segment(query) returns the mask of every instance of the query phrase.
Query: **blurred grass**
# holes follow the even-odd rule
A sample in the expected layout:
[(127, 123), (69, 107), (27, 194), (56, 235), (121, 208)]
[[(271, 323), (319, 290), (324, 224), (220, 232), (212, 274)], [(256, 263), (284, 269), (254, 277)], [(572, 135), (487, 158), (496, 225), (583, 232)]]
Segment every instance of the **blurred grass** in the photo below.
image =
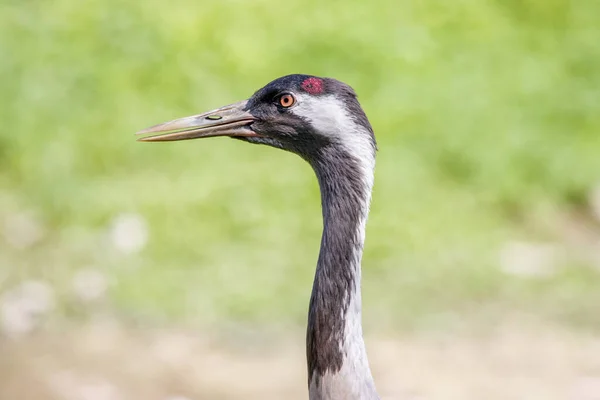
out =
[[(336, 77), (354, 86), (374, 127), (380, 147), (364, 265), (365, 317), (369, 324), (390, 322), (413, 326), (445, 324), (488, 310), (521, 310), (600, 327), (600, 278), (597, 268), (572, 262), (555, 275), (528, 280), (500, 272), (498, 251), (509, 240), (561, 240), (553, 222), (566, 210), (587, 210), (587, 195), (600, 180), (600, 29), (597, 23), (600, 3), (592, 0), (463, 1), (291, 2), (196, 2), (183, 0), (135, 2), (109, 0), (1, 2), (0, 6), (0, 219), (24, 211), (33, 213), (47, 229), (42, 241), (23, 251), (0, 241), (0, 290), (28, 277), (49, 280), (67, 304), (73, 271), (86, 266), (102, 270), (110, 279), (109, 307), (116, 312), (140, 318), (215, 321), (229, 320), (303, 322), (318, 249), (321, 224), (317, 184), (308, 165), (291, 154), (225, 139), (157, 145), (135, 143), (132, 133), (147, 126), (242, 99), (272, 79), (290, 72)], [(124, 212), (138, 213), (148, 221), (149, 245), (139, 254), (123, 255), (113, 249), (105, 235), (114, 217)]]

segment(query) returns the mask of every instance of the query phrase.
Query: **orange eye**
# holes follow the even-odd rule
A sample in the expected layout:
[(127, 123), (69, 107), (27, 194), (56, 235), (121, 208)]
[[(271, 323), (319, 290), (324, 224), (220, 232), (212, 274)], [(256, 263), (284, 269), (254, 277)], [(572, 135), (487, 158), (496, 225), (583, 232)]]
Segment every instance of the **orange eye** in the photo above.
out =
[(290, 94), (283, 94), (279, 99), (279, 103), (282, 107), (287, 108), (291, 107), (295, 102), (295, 98)]

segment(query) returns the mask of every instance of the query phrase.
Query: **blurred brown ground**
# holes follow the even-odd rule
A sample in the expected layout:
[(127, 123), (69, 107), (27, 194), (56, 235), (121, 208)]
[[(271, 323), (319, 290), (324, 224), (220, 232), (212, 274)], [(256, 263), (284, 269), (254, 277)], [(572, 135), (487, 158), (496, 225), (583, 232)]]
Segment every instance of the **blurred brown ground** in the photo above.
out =
[[(210, 338), (198, 331), (170, 330), (126, 329), (116, 324), (99, 322), (63, 333), (40, 333), (14, 340), (3, 339), (0, 344), (0, 399), (113, 400), (139, 399), (156, 400), (231, 399), (253, 398), (268, 399), (306, 399), (303, 332), (294, 332), (282, 340), (251, 342), (253, 348), (248, 348), (248, 340), (242, 348), (222, 338)], [(545, 325), (530, 318), (516, 318), (498, 324), (496, 328), (475, 331), (378, 337), (367, 337), (373, 372), (383, 399), (410, 399), (453, 400), (498, 399), (593, 400), (600, 399), (600, 339), (582, 332)]]

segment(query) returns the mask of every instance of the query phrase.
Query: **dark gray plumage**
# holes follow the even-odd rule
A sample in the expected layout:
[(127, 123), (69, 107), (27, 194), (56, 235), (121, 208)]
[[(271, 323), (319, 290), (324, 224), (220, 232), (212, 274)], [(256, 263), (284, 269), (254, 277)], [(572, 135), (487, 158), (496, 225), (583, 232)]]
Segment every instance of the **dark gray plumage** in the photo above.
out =
[(306, 75), (290, 75), (275, 80), (256, 92), (250, 99), (206, 113), (161, 124), (139, 132), (143, 134), (160, 133), (140, 140), (144, 141), (165, 141), (217, 136), (229, 136), (252, 143), (268, 145), (298, 154), (313, 167), (320, 185), (324, 228), (308, 314), (307, 353), (309, 396), (311, 400), (366, 399), (378, 399), (368, 363), (362, 333), (361, 321), (360, 266), (372, 188), (375, 162), (376, 143), (372, 128), (351, 87), (337, 80)]

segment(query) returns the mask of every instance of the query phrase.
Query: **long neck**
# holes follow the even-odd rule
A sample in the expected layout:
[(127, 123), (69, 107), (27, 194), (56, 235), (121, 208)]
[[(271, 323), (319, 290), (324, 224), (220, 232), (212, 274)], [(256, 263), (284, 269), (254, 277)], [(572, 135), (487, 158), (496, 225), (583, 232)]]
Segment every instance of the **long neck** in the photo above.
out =
[(343, 149), (326, 148), (320, 159), (312, 162), (320, 184), (324, 227), (309, 310), (307, 337), (307, 353), (310, 400), (341, 399), (378, 399), (369, 366), (362, 333), (361, 310), (361, 263), (367, 218), (373, 181), (374, 155), (372, 160), (359, 160), (349, 156)]

